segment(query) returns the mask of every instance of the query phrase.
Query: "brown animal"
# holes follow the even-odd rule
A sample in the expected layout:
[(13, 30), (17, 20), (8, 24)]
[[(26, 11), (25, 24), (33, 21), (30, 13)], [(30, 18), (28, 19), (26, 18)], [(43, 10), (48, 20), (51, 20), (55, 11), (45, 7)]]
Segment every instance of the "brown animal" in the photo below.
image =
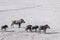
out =
[(42, 29), (43, 30), (45, 34), (48, 27), (50, 29), (49, 25), (45, 24), (47, 25), (41, 26), (40, 26), (39, 30), (40, 34)]
[(3, 25), (1, 28), (2, 31), (4, 28), (5, 32), (7, 27), (8, 29), (8, 25)]
[(37, 32), (37, 30), (39, 27), (40, 26), (36, 25), (32, 27), (32, 30), (36, 30), (34, 31)]
[(20, 29), (22, 23), (25, 23), (24, 19), (19, 19), (21, 20), (14, 20), (11, 25), (12, 27), (14, 24), (19, 26)]
[(27, 30), (32, 31), (31, 27), (32, 29), (32, 25), (27, 25), (25, 30), (27, 31), (29, 31)]

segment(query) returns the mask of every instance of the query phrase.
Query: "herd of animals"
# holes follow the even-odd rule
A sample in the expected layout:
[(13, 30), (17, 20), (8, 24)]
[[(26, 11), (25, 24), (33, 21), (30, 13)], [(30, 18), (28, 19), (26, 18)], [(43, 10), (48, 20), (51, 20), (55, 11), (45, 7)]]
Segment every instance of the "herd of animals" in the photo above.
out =
[[(50, 29), (49, 25), (47, 24), (45, 25), (40, 25), (42, 26), (34, 25), (36, 26), (31, 25), (27, 25), (25, 29), (28, 33), (28, 30), (32, 32), (34, 30), (36, 33), (37, 31), (40, 32), (41, 34), (41, 30), (43, 30), (45, 34), (48, 27)], [(16, 20), (12, 21), (11, 26), (18, 25), (19, 27), (20, 29), (21, 27), (22, 22), (23, 23), (27, 23), (23, 20), (25, 19), (19, 19), (21, 20)], [(2, 27), (1, 25), (1, 30), (3, 30), (4, 28), (5, 32), (7, 27), (8, 29), (8, 25), (3, 25)], [(39, 30), (37, 30), (37, 29), (38, 29)]]

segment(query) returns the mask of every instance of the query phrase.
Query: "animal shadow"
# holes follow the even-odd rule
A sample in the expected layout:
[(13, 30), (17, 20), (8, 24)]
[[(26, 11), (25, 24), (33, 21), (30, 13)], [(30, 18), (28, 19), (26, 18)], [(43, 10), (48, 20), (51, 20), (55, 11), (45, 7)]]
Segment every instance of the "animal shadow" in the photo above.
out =
[(16, 32), (13, 30), (8, 30), (10, 31), (5, 31), (8, 32)]
[(60, 32), (47, 32), (49, 33), (45, 33), (48, 34), (59, 34)]

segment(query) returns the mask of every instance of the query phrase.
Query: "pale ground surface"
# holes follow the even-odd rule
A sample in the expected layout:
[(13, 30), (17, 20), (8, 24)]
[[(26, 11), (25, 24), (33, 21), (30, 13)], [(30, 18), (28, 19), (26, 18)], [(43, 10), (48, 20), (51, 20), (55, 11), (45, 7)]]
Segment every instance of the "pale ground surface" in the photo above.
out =
[[(60, 40), (60, 0), (0, 0), (0, 26), (1, 26), (5, 24), (9, 25), (9, 29), (8, 27), (7, 32), (2, 32), (0, 29), (0, 40)], [(12, 28), (10, 25), (12, 21), (17, 19), (21, 19), (22, 17), (26, 22), (26, 23), (21, 25), (21, 27), (27, 27), (25, 26), (29, 24), (36, 25), (40, 25), (38, 26), (48, 24), (51, 28), (52, 29), (47, 29), (47, 34), (34, 33), (30, 32), (26, 32), (25, 29), (26, 28), (21, 28), (19, 29), (16, 25), (15, 28)]]

